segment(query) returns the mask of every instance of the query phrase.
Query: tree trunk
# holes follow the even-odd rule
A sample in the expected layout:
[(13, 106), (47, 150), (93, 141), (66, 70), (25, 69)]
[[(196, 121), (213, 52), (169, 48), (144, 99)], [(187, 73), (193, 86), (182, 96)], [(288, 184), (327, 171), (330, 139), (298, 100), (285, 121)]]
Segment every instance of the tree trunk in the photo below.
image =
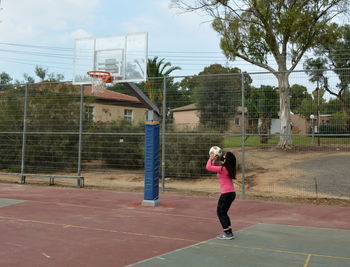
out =
[(347, 131), (350, 131), (350, 106), (349, 102), (342, 97), (338, 97), (338, 98), (343, 105), (343, 109), (346, 115), (346, 127)]
[(280, 106), (280, 113), (279, 115), (281, 124), (280, 133), (280, 140), (278, 146), (283, 149), (287, 149), (291, 147), (292, 143), (291, 134), (291, 130), (290, 107), (290, 101), (289, 90), (290, 92), (288, 77), (289, 77), (289, 73), (287, 72), (284, 72), (276, 74), (277, 76), (279, 86)]
[(269, 139), (267, 135), (268, 134), (268, 130), (270, 126), (269, 120), (268, 120), (265, 118), (261, 118), (262, 122), (260, 129), (260, 144), (267, 144)]

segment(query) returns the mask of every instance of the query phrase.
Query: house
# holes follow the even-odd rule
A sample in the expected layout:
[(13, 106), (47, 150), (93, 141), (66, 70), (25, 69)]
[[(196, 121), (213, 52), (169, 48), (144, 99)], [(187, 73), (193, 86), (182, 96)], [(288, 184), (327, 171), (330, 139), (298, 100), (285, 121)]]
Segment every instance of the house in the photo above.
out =
[[(311, 126), (309, 121), (306, 120), (306, 119), (299, 115), (291, 112), (290, 115), (291, 125), (291, 129), (293, 134), (306, 134), (308, 133)], [(272, 119), (271, 122), (270, 133), (273, 134), (279, 134), (280, 132), (280, 123), (281, 125), (280, 119)]]
[(133, 124), (137, 124), (145, 121), (146, 119), (147, 110), (141, 102), (140, 100), (135, 97), (112, 91), (107, 89), (101, 92), (97, 93), (92, 93), (91, 86), (84, 86), (84, 96), (94, 96), (93, 101), (87, 105), (85, 110), (86, 114), (86, 118), (91, 121), (109, 122), (113, 121), (126, 120)]
[(178, 130), (183, 130), (190, 129), (188, 130), (194, 129), (199, 126), (199, 111), (195, 104), (190, 104), (185, 106), (184, 106), (173, 109), (171, 111), (173, 114), (173, 121), (174, 127)]
[[(173, 114), (173, 122), (175, 129), (179, 130), (194, 129), (199, 126), (200, 117), (199, 119), (200, 110), (196, 106), (196, 104), (192, 104), (180, 107), (171, 110)], [(291, 118), (292, 134), (308, 134), (311, 126), (309, 121), (308, 121), (300, 115), (291, 113)], [(241, 133), (242, 129), (242, 107), (236, 107), (236, 112), (233, 118), (229, 122), (229, 124), (227, 132), (232, 133)], [(259, 119), (255, 118), (250, 118), (245, 106), (245, 131), (251, 131), (254, 133), (258, 132)], [(272, 119), (270, 127), (270, 134), (280, 134), (280, 119)]]
[[(173, 124), (176, 130), (185, 130), (187, 129), (190, 130), (194, 129), (199, 126), (200, 122), (200, 111), (197, 107), (195, 103), (187, 105), (170, 110), (173, 114)], [(229, 121), (228, 132), (233, 133), (241, 133), (242, 129), (242, 107), (236, 107), (236, 112), (232, 119)], [(245, 119), (245, 129), (248, 129), (252, 127), (257, 126), (257, 119), (251, 119), (246, 116)], [(245, 113), (247, 116), (247, 108), (245, 108)]]
[[(107, 89), (101, 92), (97, 93), (92, 93), (92, 86), (84, 86), (84, 97), (93, 97), (92, 101), (85, 104), (85, 116), (88, 121), (101, 122), (110, 122), (114, 121), (127, 120), (133, 124), (137, 124), (145, 122), (147, 118), (147, 109), (144, 105), (138, 98), (124, 94), (112, 91)], [(44, 90), (48, 86), (45, 84), (38, 84), (40, 85), (34, 89), (38, 90)], [(50, 90), (59, 91), (60, 84), (50, 88)], [(8, 91), (0, 90), (0, 95), (4, 94)]]

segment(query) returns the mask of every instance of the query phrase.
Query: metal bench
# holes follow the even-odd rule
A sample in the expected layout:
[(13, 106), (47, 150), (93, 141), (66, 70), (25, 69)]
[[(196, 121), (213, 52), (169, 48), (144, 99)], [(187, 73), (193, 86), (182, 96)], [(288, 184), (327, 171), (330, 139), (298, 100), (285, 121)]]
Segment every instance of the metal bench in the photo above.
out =
[(49, 180), (49, 185), (54, 185), (54, 180), (57, 179), (76, 179), (77, 181), (77, 186), (80, 186), (78, 187), (83, 188), (84, 186), (84, 177), (82, 176), (72, 176), (54, 175), (49, 175), (31, 174), (19, 174), (20, 178), (21, 179), (17, 182), (24, 185), (26, 181), (26, 178), (30, 177), (35, 178), (48, 178)]

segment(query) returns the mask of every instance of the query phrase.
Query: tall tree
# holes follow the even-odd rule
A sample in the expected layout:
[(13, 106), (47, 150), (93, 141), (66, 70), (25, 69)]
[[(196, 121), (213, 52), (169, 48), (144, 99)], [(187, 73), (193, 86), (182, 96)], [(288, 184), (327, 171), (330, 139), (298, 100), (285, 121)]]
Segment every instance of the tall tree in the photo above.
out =
[(11, 84), (10, 84), (12, 80), (11, 76), (7, 73), (6, 72), (2, 72), (1, 74), (0, 72), (0, 90), (7, 90), (12, 88)]
[(290, 88), (290, 94), (291, 98), (290, 103), (291, 107), (291, 111), (295, 113), (298, 113), (298, 109), (300, 106), (304, 98), (305, 99), (311, 99), (311, 95), (307, 92), (307, 88), (304, 86), (297, 84), (293, 84)]
[(306, 119), (308, 120), (310, 119), (310, 115), (316, 115), (316, 117), (319, 111), (321, 113), (320, 114), (325, 112), (325, 106), (326, 100), (324, 97), (325, 90), (321, 89), (319, 89), (319, 91), (314, 90), (310, 98), (308, 97), (304, 98), (301, 102), (297, 109), (298, 113)]
[[(328, 39), (324, 40), (316, 47), (315, 52), (316, 58), (310, 58), (305, 63), (305, 67), (308, 71), (310, 77), (310, 81), (316, 82), (322, 86), (327, 92), (339, 100), (347, 117), (347, 127), (350, 132), (350, 93), (349, 89), (350, 83), (350, 63), (349, 59), (350, 55), (350, 25), (346, 25), (337, 27), (340, 36), (336, 39)], [(335, 87), (331, 87), (328, 82), (327, 72), (324, 69), (332, 69), (339, 79), (339, 83)]]
[(35, 69), (35, 73), (41, 80), (42, 81), (55, 82), (59, 82), (63, 80), (64, 79), (64, 75), (60, 74), (50, 73), (48, 73), (48, 69), (45, 69), (39, 66), (36, 66)]
[(45, 80), (46, 75), (47, 77), (48, 70), (43, 68), (39, 66), (36, 66), (35, 69), (35, 73), (41, 80), (41, 81)]
[[(213, 64), (205, 68), (198, 76), (195, 76), (194, 79), (196, 88), (194, 89), (195, 97), (200, 113), (200, 121), (202, 125), (221, 131), (226, 130), (230, 120), (232, 120), (236, 107), (241, 105), (242, 79), (242, 73), (240, 69), (236, 68), (228, 68), (218, 64)], [(251, 82), (250, 75), (244, 74), (243, 76), (245, 88), (249, 88)]]
[[(151, 59), (148, 59), (147, 69), (147, 73), (148, 79), (143, 86), (144, 90), (147, 94), (151, 101), (155, 103), (158, 107), (162, 108), (163, 94), (163, 78), (170, 75), (172, 73), (177, 70), (180, 70), (181, 68), (177, 66), (172, 66), (171, 62), (166, 62), (165, 59), (166, 58), (160, 59), (157, 56)], [(174, 88), (179, 86), (174, 84), (174, 79), (169, 77), (166, 80), (166, 85), (167, 91), (171, 91), (176, 94), (176, 88)]]
[[(336, 34), (336, 29), (331, 23), (333, 18), (347, 11), (349, 4), (348, 0), (316, 0), (310, 1), (288, 0), (244, 0), (240, 1), (220, 0), (199, 0), (193, 1), (173, 0), (174, 5), (188, 12), (199, 11), (204, 11), (213, 18), (212, 26), (221, 36), (221, 47), (227, 58), (233, 60), (237, 57), (269, 71), (274, 74), (278, 81), (280, 104), (281, 133), (279, 144), (280, 148), (288, 148), (292, 143), (291, 137), (289, 88), (289, 75), (296, 67), (307, 50), (313, 47), (325, 39), (332, 39)], [(268, 59), (272, 54), (273, 60)], [(277, 68), (273, 67), (277, 63)]]
[(258, 88), (253, 87), (250, 95), (247, 100), (247, 104), (248, 112), (250, 117), (259, 119), (260, 123), (259, 124), (260, 142), (266, 144), (268, 141), (268, 136), (270, 128), (272, 118), (277, 118), (278, 114), (279, 106), (278, 92), (278, 88), (270, 86), (263, 85)]

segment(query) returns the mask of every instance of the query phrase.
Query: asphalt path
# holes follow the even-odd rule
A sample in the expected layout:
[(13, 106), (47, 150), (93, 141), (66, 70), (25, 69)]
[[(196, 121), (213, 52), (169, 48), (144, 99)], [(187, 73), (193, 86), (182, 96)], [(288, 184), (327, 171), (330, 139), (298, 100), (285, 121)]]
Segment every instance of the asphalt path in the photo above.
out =
[(296, 187), (310, 188), (310, 190), (316, 191), (316, 185), (317, 187), (317, 192), (328, 194), (335, 196), (341, 196), (350, 197), (350, 155), (335, 155), (333, 156), (329, 156), (319, 157), (292, 164), (291, 167), (306, 172), (303, 175), (295, 177), (284, 182), (287, 186)]

